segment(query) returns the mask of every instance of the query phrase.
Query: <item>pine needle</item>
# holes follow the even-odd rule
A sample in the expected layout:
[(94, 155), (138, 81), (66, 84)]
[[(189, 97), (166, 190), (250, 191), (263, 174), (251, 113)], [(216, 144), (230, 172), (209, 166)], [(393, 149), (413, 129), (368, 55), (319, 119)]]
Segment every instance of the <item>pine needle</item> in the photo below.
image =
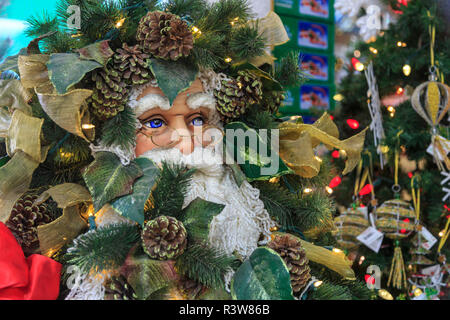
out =
[(187, 170), (186, 168), (176, 165), (170, 165), (166, 163), (163, 163), (159, 178), (156, 183), (156, 187), (151, 193), (146, 205), (146, 216), (152, 219), (162, 215), (172, 216), (178, 219), (182, 213), (182, 209), (186, 192), (192, 176), (196, 169)]
[(113, 224), (90, 231), (80, 236), (74, 241), (73, 245), (68, 251), (65, 256), (66, 263), (78, 266), (82, 271), (87, 272), (93, 271), (97, 273), (107, 270), (113, 269), (121, 266), (125, 260), (130, 250), (140, 238), (140, 233), (137, 226), (126, 223), (120, 223), (118, 224)]
[(234, 257), (223, 254), (215, 248), (210, 247), (206, 244), (194, 244), (178, 258), (175, 267), (180, 273), (184, 274), (189, 278), (197, 281), (210, 288), (215, 289), (224, 288), (225, 286), (224, 277), (227, 272), (236, 267), (235, 262), (236, 261)]

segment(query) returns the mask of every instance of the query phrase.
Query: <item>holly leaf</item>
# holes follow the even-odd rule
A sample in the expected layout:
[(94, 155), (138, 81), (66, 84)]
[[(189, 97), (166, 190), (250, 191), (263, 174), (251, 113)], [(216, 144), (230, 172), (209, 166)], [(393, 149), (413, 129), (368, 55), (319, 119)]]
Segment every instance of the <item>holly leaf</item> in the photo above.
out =
[(179, 93), (189, 88), (196, 78), (198, 73), (197, 66), (190, 64), (183, 60), (173, 61), (168, 61), (157, 59), (150, 59), (151, 63), (151, 70), (157, 80), (158, 85), (169, 100), (171, 105)]
[[(268, 180), (272, 178), (294, 173), (291, 169), (287, 167), (277, 152), (272, 146), (270, 139), (270, 134), (266, 131), (266, 137), (263, 138), (257, 131), (249, 127), (245, 124), (241, 122), (233, 122), (226, 125), (225, 130), (226, 133), (224, 143), (225, 143), (226, 153), (233, 157), (234, 161), (239, 164), (248, 181), (263, 180)], [(238, 178), (241, 184), (243, 178)]]
[(225, 206), (225, 205), (215, 203), (204, 200), (200, 198), (196, 198), (184, 209), (182, 218), (181, 219), (187, 231), (190, 241), (197, 241), (201, 242), (207, 240), (209, 232), (209, 227), (212, 220), (215, 216), (221, 213)]
[(114, 53), (110, 47), (108, 41), (110, 40), (104, 40), (102, 41), (96, 42), (92, 44), (77, 50), (80, 54), (80, 59), (85, 60), (93, 60), (105, 66), (109, 60), (114, 54)]
[(231, 284), (231, 295), (234, 300), (294, 300), (290, 278), (289, 270), (280, 256), (272, 249), (265, 247), (259, 247), (252, 254), (239, 268), (234, 275)]
[(95, 154), (95, 159), (86, 169), (83, 173), (84, 180), (92, 196), (94, 204), (94, 210), (97, 211), (101, 209), (105, 204), (117, 198), (131, 193), (133, 188), (133, 184), (135, 180), (143, 175), (142, 169), (140, 167), (135, 161), (126, 166), (122, 165), (119, 158), (115, 154), (108, 152), (99, 152)]
[(72, 53), (56, 53), (51, 55), (47, 65), (49, 78), (59, 94), (64, 94), (74, 85), (81, 81), (86, 74), (87, 73), (95, 69), (103, 67), (103, 65), (95, 61), (87, 60), (82, 60), (78, 54)]
[(133, 186), (133, 192), (130, 194), (122, 197), (112, 202), (111, 205), (119, 214), (142, 225), (144, 224), (144, 208), (147, 200), (159, 174), (159, 170), (152, 161), (146, 158), (137, 158), (135, 161), (142, 170), (144, 175), (137, 180)]

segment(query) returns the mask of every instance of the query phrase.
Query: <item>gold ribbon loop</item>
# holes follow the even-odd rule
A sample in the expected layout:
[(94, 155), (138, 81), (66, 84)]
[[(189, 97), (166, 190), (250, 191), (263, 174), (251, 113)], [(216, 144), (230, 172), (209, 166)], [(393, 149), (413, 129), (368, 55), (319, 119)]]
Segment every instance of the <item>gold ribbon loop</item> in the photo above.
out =
[(349, 173), (358, 165), (363, 147), (367, 128), (356, 135), (345, 140), (338, 140), (339, 133), (336, 126), (333, 122), (328, 114), (324, 113), (321, 118), (312, 125), (284, 122), (279, 126), (280, 134), (280, 155), (283, 160), (295, 173), (303, 177), (310, 178), (316, 176), (320, 170), (320, 162), (315, 158), (313, 149), (320, 143), (325, 144), (329, 149), (334, 148), (344, 150), (347, 154), (347, 158), (343, 175)]

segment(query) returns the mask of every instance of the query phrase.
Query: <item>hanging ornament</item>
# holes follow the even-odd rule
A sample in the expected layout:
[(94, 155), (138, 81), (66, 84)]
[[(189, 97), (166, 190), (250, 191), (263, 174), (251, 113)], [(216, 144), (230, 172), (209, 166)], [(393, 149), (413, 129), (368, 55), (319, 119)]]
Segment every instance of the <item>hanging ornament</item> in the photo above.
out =
[[(435, 31), (435, 26), (431, 25), (429, 31), (431, 40), (430, 47), (430, 51), (431, 63), (429, 81), (421, 84), (414, 91), (411, 98), (411, 102), (414, 109), (431, 127), (432, 141), (430, 147), (426, 150), (433, 156), (440, 171), (446, 171), (450, 170), (450, 160), (447, 155), (450, 150), (450, 141), (438, 134), (438, 125), (447, 114), (450, 107), (449, 91), (449, 87), (443, 83), (438, 82), (439, 76), (439, 70), (436, 65), (434, 57)], [(431, 17), (431, 13), (428, 11), (428, 16)]]
[(348, 209), (339, 216), (334, 219), (336, 230), (333, 234), (336, 238), (340, 248), (349, 250), (359, 248), (360, 242), (355, 238), (362, 233), (369, 225), (364, 213), (364, 209), (355, 206)]
[(412, 187), (412, 193), (414, 208), (407, 202), (400, 200), (400, 194), (401, 188), (398, 181), (400, 142), (400, 136), (403, 132), (403, 129), (397, 133), (397, 145), (395, 151), (394, 184), (392, 187), (394, 194), (394, 199), (384, 202), (380, 207), (375, 209), (375, 224), (377, 229), (384, 233), (385, 236), (395, 240), (395, 247), (387, 286), (392, 286), (398, 289), (406, 288), (406, 272), (402, 253), (399, 240), (408, 236), (415, 231), (419, 220), (420, 204), (420, 188), (416, 192), (414, 183), (416, 179), (413, 178), (411, 183)]
[(382, 170), (386, 160), (382, 151), (380, 142), (385, 138), (385, 134), (383, 126), (381, 110), (381, 105), (377, 82), (374, 74), (373, 67), (373, 63), (371, 62), (365, 72), (366, 77), (369, 89), (367, 94), (368, 96), (368, 106), (370, 113), (372, 121), (370, 125), (370, 129), (372, 130), (374, 139), (374, 144), (377, 148), (377, 152), (380, 158), (380, 163)]
[(407, 286), (406, 277), (406, 273), (401, 249), (398, 241), (396, 241), (394, 252), (394, 256), (392, 262), (389, 276), (387, 285), (391, 287), (391, 280), (392, 282), (392, 286), (398, 289), (406, 288)]

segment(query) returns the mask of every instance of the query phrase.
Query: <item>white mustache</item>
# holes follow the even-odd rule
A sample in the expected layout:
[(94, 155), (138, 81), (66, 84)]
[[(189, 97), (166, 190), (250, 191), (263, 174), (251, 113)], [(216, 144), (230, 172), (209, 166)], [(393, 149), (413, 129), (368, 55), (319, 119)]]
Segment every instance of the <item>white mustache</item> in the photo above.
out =
[(160, 165), (164, 162), (169, 164), (185, 166), (190, 169), (194, 168), (206, 175), (211, 176), (222, 176), (224, 169), (224, 162), (221, 149), (217, 148), (216, 149), (196, 147), (193, 152), (187, 155), (183, 154), (178, 148), (164, 149), (155, 149), (148, 151), (141, 155), (141, 157), (145, 157), (153, 161), (158, 165)]

